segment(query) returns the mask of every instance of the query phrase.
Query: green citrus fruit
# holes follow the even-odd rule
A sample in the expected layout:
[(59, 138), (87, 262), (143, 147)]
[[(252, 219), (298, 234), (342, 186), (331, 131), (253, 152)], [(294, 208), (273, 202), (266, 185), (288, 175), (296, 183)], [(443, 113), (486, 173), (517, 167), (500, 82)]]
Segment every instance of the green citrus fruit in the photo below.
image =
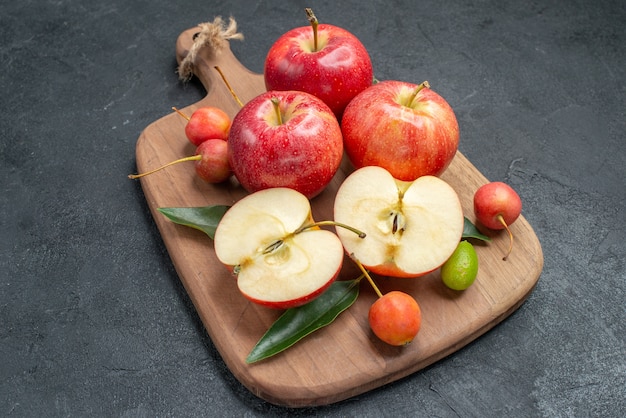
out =
[(478, 259), (474, 247), (467, 241), (461, 241), (450, 257), (441, 267), (441, 277), (445, 285), (451, 289), (456, 290), (464, 290), (473, 284), (478, 272)]

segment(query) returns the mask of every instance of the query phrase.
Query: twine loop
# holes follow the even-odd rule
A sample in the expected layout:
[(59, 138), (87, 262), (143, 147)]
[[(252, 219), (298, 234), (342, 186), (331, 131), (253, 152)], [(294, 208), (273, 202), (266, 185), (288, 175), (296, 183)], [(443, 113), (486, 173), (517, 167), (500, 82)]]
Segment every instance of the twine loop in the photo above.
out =
[(208, 48), (211, 54), (217, 54), (221, 52), (227, 41), (232, 39), (243, 40), (243, 34), (237, 32), (237, 23), (233, 17), (230, 16), (228, 26), (220, 16), (216, 16), (213, 22), (199, 23), (200, 31), (194, 35), (194, 42), (188, 53), (180, 63), (178, 70), (179, 78), (184, 81), (188, 81), (193, 75), (193, 68), (197, 55), (202, 48)]

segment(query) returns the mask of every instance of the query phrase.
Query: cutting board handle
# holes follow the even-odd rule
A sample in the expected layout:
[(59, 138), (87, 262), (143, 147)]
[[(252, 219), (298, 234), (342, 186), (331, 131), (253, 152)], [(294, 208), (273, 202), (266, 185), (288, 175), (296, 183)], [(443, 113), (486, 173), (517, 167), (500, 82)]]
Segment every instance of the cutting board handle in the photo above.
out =
[[(263, 76), (252, 72), (239, 62), (232, 52), (229, 41), (224, 40), (221, 48), (216, 51), (208, 46), (204, 46), (199, 49), (193, 63), (193, 75), (199, 79), (207, 93), (207, 98), (211, 97), (211, 101), (220, 103), (220, 107), (233, 117), (240, 108), (223, 79), (215, 67), (219, 67), (236, 95), (244, 104), (257, 95), (260, 81), (264, 86)], [(176, 58), (179, 65), (189, 53), (201, 28), (197, 26), (186, 30), (179, 35), (176, 44)]]

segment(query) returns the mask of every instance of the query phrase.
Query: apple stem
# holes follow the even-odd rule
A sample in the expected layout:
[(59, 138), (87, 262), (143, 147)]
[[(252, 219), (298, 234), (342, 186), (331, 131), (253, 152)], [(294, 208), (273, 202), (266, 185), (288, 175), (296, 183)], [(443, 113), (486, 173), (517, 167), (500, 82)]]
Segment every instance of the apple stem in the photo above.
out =
[(215, 66), (216, 71), (219, 73), (222, 79), (229, 91), (232, 96), (239, 105), (241, 107), (245, 106), (244, 105), (232, 88), (221, 69), (220, 70), (219, 66)]
[(278, 249), (282, 245), (284, 241), (281, 239), (282, 240), (277, 240), (268, 245), (263, 252), (263, 254), (267, 254), (272, 252)]
[(507, 252), (503, 258), (505, 261), (510, 254), (512, 250), (513, 244), (513, 235), (504, 219), (502, 215), (497, 215), (497, 220), (503, 225), (507, 232), (509, 236), (509, 247)]
[(350, 257), (355, 263), (359, 268), (363, 274), (367, 279), (372, 287), (379, 298), (383, 298), (383, 295), (365, 268), (360, 261), (356, 258), (354, 253), (350, 253)]
[(345, 224), (333, 221), (321, 221), (315, 222), (301, 227), (294, 232), (294, 235), (308, 229), (320, 226), (336, 226), (341, 227), (355, 233), (360, 238), (365, 238), (366, 236), (365, 232), (363, 232), (355, 228)]
[(412, 94), (409, 98), (407, 102), (407, 106), (410, 107), (420, 91), (425, 88), (430, 88), (428, 81), (424, 81), (419, 85), (417, 86)]
[(185, 114), (176, 107), (172, 107), (172, 111), (173, 110), (188, 121), (190, 120), (190, 117)]
[(281, 247), (286, 239), (309, 229), (321, 226), (333, 225), (345, 228), (355, 233), (361, 238), (365, 238), (366, 234), (363, 232), (357, 229), (347, 225), (333, 221), (319, 221), (321, 222), (316, 222), (302, 226), (294, 231), (286, 237), (282, 239), (278, 239), (267, 245), (261, 254), (268, 254), (275, 251)]
[(317, 52), (318, 50), (318, 20), (313, 12), (311, 8), (305, 8), (305, 11), (307, 15), (307, 17), (311, 25), (313, 32), (314, 45), (313, 46), (313, 52)]
[(191, 161), (197, 161), (202, 159), (202, 154), (198, 154), (193, 156), (183, 158), (173, 161), (153, 170), (146, 172), (138, 174), (132, 174), (128, 175), (128, 178), (135, 179), (143, 177), (161, 170), (172, 165), (182, 162)]
[(273, 104), (277, 120), (277, 125), (281, 125), (283, 124), (282, 115), (280, 108), (280, 102), (278, 98), (272, 96), (271, 100), (272, 104)]

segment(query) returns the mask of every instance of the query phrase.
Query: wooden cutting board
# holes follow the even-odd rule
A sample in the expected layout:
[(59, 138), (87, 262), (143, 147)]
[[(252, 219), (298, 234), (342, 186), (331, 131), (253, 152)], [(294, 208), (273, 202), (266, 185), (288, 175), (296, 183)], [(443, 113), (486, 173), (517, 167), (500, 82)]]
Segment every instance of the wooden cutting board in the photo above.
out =
[[(488, 244), (475, 242), (480, 264), (478, 278), (473, 286), (461, 293), (443, 287), (438, 270), (420, 279), (375, 278), (383, 292), (395, 289), (411, 293), (420, 304), (423, 314), (422, 329), (411, 345), (401, 348), (389, 346), (379, 341), (368, 328), (367, 313), (376, 296), (366, 281), (362, 281), (360, 295), (354, 305), (342, 314), (329, 326), (312, 334), (282, 353), (266, 360), (249, 365), (244, 362), (251, 349), (281, 312), (255, 305), (243, 298), (237, 288), (235, 279), (215, 257), (212, 240), (197, 230), (172, 223), (155, 209), (162, 207), (189, 207), (222, 204), (231, 205), (247, 193), (233, 180), (230, 184), (208, 185), (196, 177), (192, 163), (183, 163), (140, 179), (146, 199), (179, 276), (213, 342), (235, 377), (255, 395), (275, 404), (298, 407), (328, 404), (354, 396), (411, 374), (449, 355), (489, 330), (518, 308), (529, 295), (537, 282), (543, 266), (543, 256), (539, 241), (525, 218), (521, 216), (511, 227), (516, 240), (512, 253), (505, 262), (502, 258), (509, 244), (506, 233), (483, 231), (494, 239)], [(220, 107), (233, 117), (239, 108), (214, 66), (220, 68), (241, 100), (245, 102), (266, 90), (262, 75), (252, 73), (236, 59), (228, 44), (218, 55), (202, 48), (195, 62), (194, 73), (208, 90), (205, 99), (180, 110), (189, 115), (198, 107), (209, 105)], [(185, 119), (173, 112), (148, 126), (139, 137), (136, 147), (137, 171), (143, 172), (184, 156), (194, 155), (194, 148), (184, 135)], [(442, 178), (454, 187), (460, 197), (465, 215), (475, 223), (472, 200), (475, 190), (488, 180), (459, 152)], [(337, 188), (352, 169), (345, 161), (328, 189), (311, 201), (315, 220), (332, 220), (332, 207)], [(199, 28), (191, 28), (182, 33), (177, 40), (176, 53), (179, 61), (188, 54)], [(340, 279), (354, 279), (360, 274), (350, 261), (346, 260)]]

